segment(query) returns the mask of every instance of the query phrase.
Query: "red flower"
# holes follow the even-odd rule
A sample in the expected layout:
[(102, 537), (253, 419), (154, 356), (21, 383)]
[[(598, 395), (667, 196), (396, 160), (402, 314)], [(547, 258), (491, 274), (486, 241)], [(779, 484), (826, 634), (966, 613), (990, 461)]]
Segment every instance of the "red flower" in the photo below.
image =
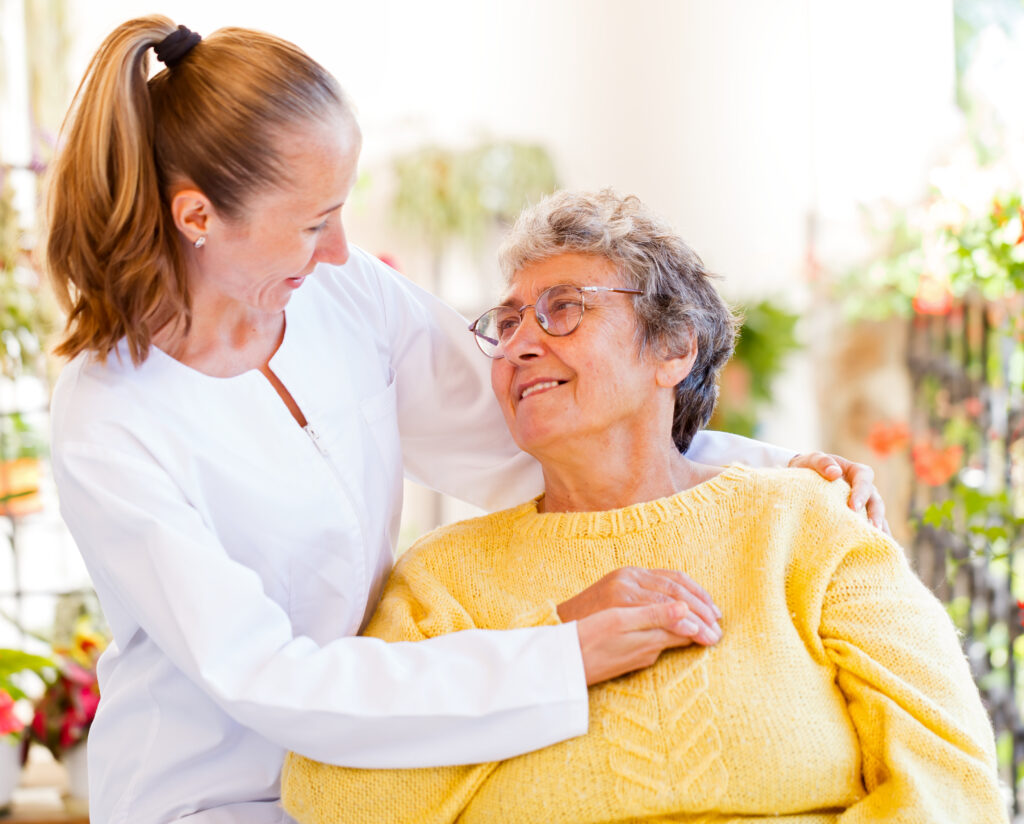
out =
[(915, 444), (912, 449), (912, 457), (914, 473), (921, 482), (933, 486), (940, 486), (946, 484), (957, 472), (961, 463), (964, 448), (958, 445), (951, 446), (944, 448), (935, 448), (923, 441)]
[(917, 291), (912, 302), (913, 309), (919, 315), (946, 315), (951, 311), (953, 303), (953, 297), (947, 285), (939, 281), (929, 274), (923, 274), (919, 279)]
[(13, 712), (14, 704), (14, 700), (10, 694), (5, 690), (0, 687), (0, 736), (21, 731), (25, 725)]
[(964, 410), (969, 417), (973, 418), (977, 418), (981, 416), (984, 407), (980, 398), (976, 397), (970, 397), (964, 400)]
[(881, 458), (906, 448), (910, 439), (910, 433), (908, 425), (901, 421), (888, 422), (880, 421), (872, 425), (867, 438), (867, 445)]
[(1024, 243), (1024, 206), (1019, 206), (1018, 209), (1019, 215), (1022, 223), (1022, 227), (1021, 232), (1016, 241), (1015, 240), (1015, 245), (1020, 245), (1018, 244)]

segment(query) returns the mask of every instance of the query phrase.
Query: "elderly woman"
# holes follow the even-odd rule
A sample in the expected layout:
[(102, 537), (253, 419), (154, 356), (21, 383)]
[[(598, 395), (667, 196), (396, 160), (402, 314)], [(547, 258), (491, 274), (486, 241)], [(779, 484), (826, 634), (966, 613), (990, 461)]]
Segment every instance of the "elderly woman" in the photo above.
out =
[(991, 824), (1006, 819), (997, 783), (992, 731), (943, 607), (911, 572), (899, 547), (844, 506), (846, 488), (803, 470), (758, 470), (697, 464), (682, 454), (696, 432), (706, 424), (715, 403), (717, 374), (733, 350), (734, 321), (696, 255), (635, 199), (559, 193), (522, 215), (501, 253), (509, 287), (501, 305), (483, 314), (471, 327), (492, 365), (492, 387), (515, 441), (543, 465), (545, 493), (516, 508), (450, 526), (428, 535), (399, 562), (367, 632), (390, 641), (410, 641), (473, 628), (507, 628), (514, 622), (554, 623), (573, 618), (573, 593), (624, 564), (685, 569), (704, 583), (726, 616), (720, 644), (667, 651), (652, 668), (592, 688), (588, 734), (505, 762), (422, 770), (363, 771), (327, 766), (292, 755), (286, 763), (282, 791), (287, 810), (301, 822), (587, 822), (640, 821), (935, 822)]

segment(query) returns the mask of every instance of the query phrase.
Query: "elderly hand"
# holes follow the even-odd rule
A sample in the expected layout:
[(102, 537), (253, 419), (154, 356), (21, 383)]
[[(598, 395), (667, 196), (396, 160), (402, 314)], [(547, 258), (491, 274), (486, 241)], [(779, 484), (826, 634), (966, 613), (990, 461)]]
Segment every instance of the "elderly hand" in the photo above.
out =
[(717, 623), (722, 614), (707, 592), (686, 574), (675, 570), (647, 569), (636, 567), (624, 567), (607, 574), (594, 584), (558, 606), (557, 610), (562, 622), (579, 620), (607, 609), (619, 607), (633, 607), (654, 604), (678, 602), (686, 605), (688, 613), (680, 630), (687, 638), (686, 643), (696, 642), (705, 645), (715, 644), (723, 635)]
[(867, 518), (874, 526), (891, 536), (891, 532), (885, 516), (885, 505), (874, 483), (874, 472), (870, 466), (854, 462), (837, 455), (820, 452), (811, 452), (795, 455), (787, 466), (809, 468), (816, 471), (827, 480), (832, 481), (841, 477), (852, 487), (847, 505), (856, 512), (862, 507), (866, 507)]
[(576, 621), (587, 684), (592, 685), (652, 665), (664, 649), (687, 646), (693, 643), (692, 627), (697, 625), (687, 604), (681, 600), (640, 606), (622, 607), (603, 610)]

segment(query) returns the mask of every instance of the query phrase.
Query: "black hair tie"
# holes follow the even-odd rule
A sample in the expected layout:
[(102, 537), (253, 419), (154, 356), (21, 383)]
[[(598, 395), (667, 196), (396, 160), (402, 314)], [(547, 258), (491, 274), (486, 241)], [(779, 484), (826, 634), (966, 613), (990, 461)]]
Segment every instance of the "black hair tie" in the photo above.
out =
[(155, 56), (169, 68), (177, 66), (202, 38), (198, 33), (193, 32), (183, 25), (179, 25), (177, 29), (166, 37), (159, 43), (154, 46)]

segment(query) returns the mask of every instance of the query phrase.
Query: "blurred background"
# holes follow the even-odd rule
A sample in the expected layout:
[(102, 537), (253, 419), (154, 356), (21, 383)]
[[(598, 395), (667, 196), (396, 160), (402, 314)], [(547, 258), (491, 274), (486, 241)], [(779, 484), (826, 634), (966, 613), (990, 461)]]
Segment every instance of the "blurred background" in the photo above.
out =
[[(493, 304), (501, 288), (494, 253), (506, 223), (525, 205), (558, 186), (634, 193), (668, 218), (722, 280), (721, 291), (747, 318), (736, 357), (722, 377), (722, 400), (713, 425), (800, 450), (823, 449), (872, 464), (888, 507), (890, 524), (924, 579), (949, 605), (997, 728), (1002, 768), (1009, 788), (1024, 778), (1024, 727), (1018, 707), (1024, 523), (1024, 311), (1024, 232), (1019, 185), (1024, 167), (1024, 2), (1020, 0), (864, 0), (854, 5), (815, 0), (520, 0), (504, 3), (469, 0), (274, 3), (180, 0), (161, 12), (205, 35), (225, 25), (264, 29), (296, 42), (338, 77), (355, 106), (365, 136), (360, 178), (345, 217), (350, 239), (472, 316)], [(75, 548), (60, 523), (46, 465), (47, 393), (59, 366), (45, 354), (59, 319), (39, 279), (36, 254), (38, 198), (64, 112), (93, 52), (117, 23), (155, 10), (139, 0), (0, 0), (0, 648), (0, 686), (20, 699), (10, 712), (31, 717), (43, 689), (51, 693), (72, 659), (88, 674), (103, 641), (103, 623)], [(408, 485), (402, 547), (437, 524), (470, 514), (464, 505)]]

